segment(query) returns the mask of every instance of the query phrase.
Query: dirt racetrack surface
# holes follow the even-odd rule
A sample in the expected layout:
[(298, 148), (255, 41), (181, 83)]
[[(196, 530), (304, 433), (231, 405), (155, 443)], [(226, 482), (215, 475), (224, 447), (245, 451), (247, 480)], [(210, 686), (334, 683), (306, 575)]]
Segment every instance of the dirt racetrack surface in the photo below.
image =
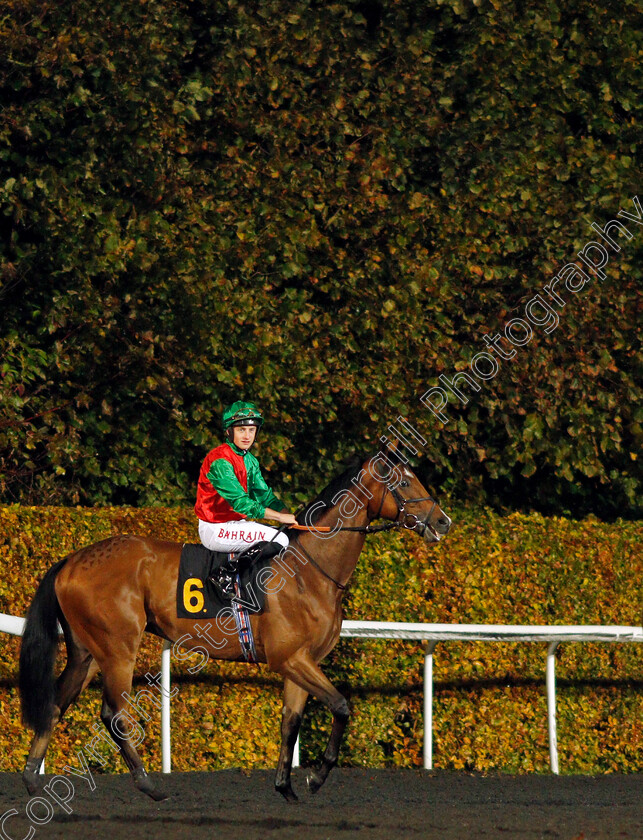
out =
[[(95, 791), (80, 777), (71, 777), (73, 788), (67, 809), (34, 801), (27, 812), (28, 798), (18, 774), (0, 774), (0, 836), (5, 840), (52, 840), (122, 840), (141, 837), (145, 840), (197, 840), (219, 837), (243, 840), (277, 839), (318, 840), (354, 837), (375, 840), (426, 838), (438, 840), (475, 840), (479, 838), (521, 838), (553, 840), (640, 840), (643, 836), (643, 775), (583, 777), (472, 775), (463, 772), (395, 770), (335, 769), (324, 788), (314, 797), (306, 792), (304, 769), (292, 774), (300, 802), (288, 805), (273, 789), (273, 771), (227, 771), (153, 775), (169, 798), (157, 803), (135, 789), (128, 775), (94, 775)], [(64, 782), (53, 788), (62, 793)]]

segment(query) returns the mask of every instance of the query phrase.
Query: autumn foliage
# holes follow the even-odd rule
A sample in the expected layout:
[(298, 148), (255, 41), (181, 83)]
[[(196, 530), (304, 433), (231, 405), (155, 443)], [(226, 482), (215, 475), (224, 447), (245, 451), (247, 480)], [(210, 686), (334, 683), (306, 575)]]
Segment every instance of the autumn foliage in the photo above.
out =
[[(451, 511), (455, 524), (447, 539), (431, 550), (413, 534), (391, 534), (369, 537), (344, 603), (346, 619), (493, 624), (639, 624), (642, 598), (641, 524), (619, 521), (608, 525), (591, 518), (581, 522), (516, 513), (503, 518), (487, 509)], [(434, 766), (440, 768), (520, 772), (548, 770), (545, 668), (546, 645), (530, 643), (441, 643), (435, 651)], [(179, 770), (274, 766), (278, 755), (281, 679), (263, 667), (213, 662), (193, 677), (185, 664), (174, 660), (172, 680), (179, 692), (172, 702), (173, 768)], [(559, 648), (557, 669), (559, 754), (562, 772), (640, 772), (643, 742), (640, 644), (568, 643)], [(422, 647), (411, 642), (342, 640), (326, 661), (325, 671), (349, 699), (352, 715), (341, 760), (346, 765), (422, 767)], [(0, 612), (24, 616), (39, 580), (48, 566), (73, 549), (116, 533), (156, 534), (179, 541), (196, 540), (193, 514), (184, 509), (78, 508), (29, 508), (0, 507)], [(4, 636), (0, 650), (1, 768), (20, 770), (28, 748), (29, 734), (20, 725), (16, 683), (18, 640)], [(47, 766), (59, 772), (89, 740), (100, 709), (100, 680), (96, 678), (56, 732)], [(301, 737), (303, 762), (317, 759), (329, 734), (330, 716), (317, 702), (309, 701)], [(160, 670), (161, 641), (147, 636), (137, 661), (136, 686), (144, 687), (143, 674)], [(151, 769), (160, 769), (160, 720), (153, 713), (140, 751)], [(104, 748), (108, 769), (124, 771), (123, 765)]]
[(452, 375), (567, 262), (621, 209), (634, 213), (642, 102), (641, 28), (635, 0), (524, 3), (493, 0), (353, 0), (325, 3), (295, 0), (98, 3), (79, 0), (4, 0), (0, 23), (0, 495), (4, 503), (185, 505), (191, 501), (200, 459), (217, 438), (221, 407), (238, 397), (255, 399), (269, 417), (260, 455), (276, 481), (302, 502), (355, 450), (376, 442), (400, 413), (408, 417), (428, 440), (420, 458), (428, 481), (462, 500), (551, 513), (635, 517), (642, 494), (634, 470), (642, 438), (636, 305), (643, 228), (635, 223), (603, 279), (567, 301), (557, 330), (539, 335), (465, 406), (454, 407), (444, 427), (420, 404), (420, 396), (444, 374)]

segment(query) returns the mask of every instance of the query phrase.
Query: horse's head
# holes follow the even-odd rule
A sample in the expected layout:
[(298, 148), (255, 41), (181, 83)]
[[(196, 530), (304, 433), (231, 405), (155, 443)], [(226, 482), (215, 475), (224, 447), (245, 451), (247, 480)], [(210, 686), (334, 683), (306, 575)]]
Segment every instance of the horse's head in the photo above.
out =
[(369, 478), (368, 487), (372, 496), (368, 502), (368, 512), (370, 518), (382, 517), (394, 521), (401, 522), (405, 528), (416, 532), (430, 544), (437, 542), (448, 533), (452, 523), (450, 518), (439, 506), (408, 465), (403, 463), (394, 451), (387, 450), (386, 454), (379, 453), (368, 460), (363, 466)]

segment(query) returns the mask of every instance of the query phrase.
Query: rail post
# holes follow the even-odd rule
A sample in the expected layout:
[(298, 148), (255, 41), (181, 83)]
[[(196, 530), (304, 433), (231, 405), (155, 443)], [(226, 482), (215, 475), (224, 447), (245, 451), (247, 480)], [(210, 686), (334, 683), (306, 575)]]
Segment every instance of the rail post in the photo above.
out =
[(559, 774), (558, 752), (557, 747), (556, 714), (555, 659), (555, 655), (559, 642), (550, 642), (547, 653), (546, 680), (548, 715), (548, 724), (550, 763), (551, 772), (555, 774)]
[(162, 688), (161, 729), (162, 759), (162, 773), (171, 773), (171, 711), (170, 707), (171, 699), (170, 685), (171, 681), (171, 644), (166, 641), (163, 648), (161, 660), (161, 684)]
[(423, 747), (424, 769), (432, 769), (432, 755), (433, 751), (432, 746), (432, 728), (433, 718), (432, 714), (433, 698), (433, 653), (438, 641), (436, 640), (428, 642), (425, 648), (424, 669), (424, 742)]

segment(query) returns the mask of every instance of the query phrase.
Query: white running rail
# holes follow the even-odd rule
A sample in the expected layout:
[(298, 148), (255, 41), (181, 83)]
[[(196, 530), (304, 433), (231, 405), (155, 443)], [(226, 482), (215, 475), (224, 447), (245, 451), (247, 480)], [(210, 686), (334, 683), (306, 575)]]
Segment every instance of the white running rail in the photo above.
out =
[[(546, 668), (546, 678), (550, 763), (551, 770), (555, 775), (559, 773), (556, 727), (555, 654), (559, 644), (567, 642), (643, 642), (643, 627), (590, 625), (562, 626), (431, 624), (345, 620), (342, 625), (341, 636), (351, 638), (398, 639), (425, 643), (424, 660), (424, 768), (432, 769), (433, 653), (438, 642), (459, 641), (484, 642), (542, 642), (548, 644)], [(166, 642), (162, 655), (162, 699), (161, 722), (162, 744), (162, 772), (171, 773), (170, 711), (170, 664), (171, 644)], [(25, 619), (0, 613), (0, 632), (22, 635)], [(299, 745), (297, 741), (293, 766), (299, 765)]]
[(559, 774), (556, 727), (555, 654), (558, 645), (563, 642), (643, 642), (643, 627), (578, 625), (574, 626), (536, 626), (437, 624), (422, 624), (390, 622), (358, 621), (343, 621), (340, 636), (358, 638), (401, 639), (425, 642), (424, 669), (424, 768), (432, 769), (433, 653), (438, 642), (458, 641), (487, 642), (548, 642), (546, 672), (550, 766), (552, 773)]

